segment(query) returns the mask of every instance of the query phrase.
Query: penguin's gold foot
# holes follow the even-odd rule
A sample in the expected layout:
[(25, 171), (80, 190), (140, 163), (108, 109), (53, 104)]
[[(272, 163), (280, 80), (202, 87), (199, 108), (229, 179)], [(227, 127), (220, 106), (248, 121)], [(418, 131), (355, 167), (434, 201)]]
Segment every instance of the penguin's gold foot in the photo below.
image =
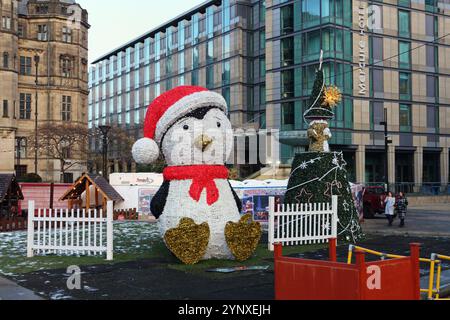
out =
[(190, 218), (182, 218), (177, 228), (170, 229), (165, 233), (164, 238), (167, 246), (174, 255), (185, 264), (190, 265), (196, 264), (203, 258), (206, 253), (210, 236), (210, 230), (209, 225), (205, 223), (198, 225)]
[(233, 255), (237, 260), (241, 262), (249, 259), (256, 250), (257, 247), (261, 238), (262, 232), (261, 226), (258, 222), (253, 222), (251, 214), (247, 214), (242, 217), (238, 223), (228, 222), (225, 228), (225, 234), (227, 243), (229, 248)]

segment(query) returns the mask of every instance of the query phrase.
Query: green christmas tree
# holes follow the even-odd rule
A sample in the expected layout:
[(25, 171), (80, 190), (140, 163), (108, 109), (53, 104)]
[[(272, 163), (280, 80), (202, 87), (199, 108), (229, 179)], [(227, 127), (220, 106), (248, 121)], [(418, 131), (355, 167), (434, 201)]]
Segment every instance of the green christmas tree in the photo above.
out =
[(347, 178), (346, 163), (341, 152), (324, 153), (309, 152), (296, 155), (292, 166), (293, 170), (289, 181), (288, 188), (285, 198), (285, 204), (331, 203), (333, 194), (338, 196), (338, 214), (339, 218), (338, 229), (339, 238), (347, 241), (356, 242), (362, 238), (362, 231), (359, 222), (359, 217), (355, 207), (350, 186)]
[(289, 181), (288, 188), (285, 198), (285, 204), (331, 203), (333, 195), (338, 195), (338, 214), (339, 218), (338, 227), (339, 238), (349, 241), (356, 242), (362, 238), (363, 234), (359, 222), (359, 217), (354, 202), (349, 181), (347, 177), (346, 164), (342, 152), (329, 152), (328, 141), (331, 137), (327, 121), (333, 118), (334, 114), (332, 110), (341, 100), (339, 89), (331, 86), (327, 87), (324, 82), (324, 77), (321, 63), (316, 75), (314, 86), (309, 100), (310, 108), (305, 113), (304, 117), (306, 121), (310, 121), (310, 128), (307, 132), (311, 142), (310, 149), (315, 151), (297, 154), (294, 160), (292, 172)]

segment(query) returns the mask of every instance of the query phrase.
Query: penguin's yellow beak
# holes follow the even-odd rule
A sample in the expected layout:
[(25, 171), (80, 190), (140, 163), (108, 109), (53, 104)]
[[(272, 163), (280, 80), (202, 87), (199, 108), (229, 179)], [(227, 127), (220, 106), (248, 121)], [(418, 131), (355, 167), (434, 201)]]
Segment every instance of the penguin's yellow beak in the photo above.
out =
[(213, 142), (213, 138), (212, 140), (209, 136), (202, 134), (196, 139), (194, 144), (196, 148), (204, 152), (208, 149)]

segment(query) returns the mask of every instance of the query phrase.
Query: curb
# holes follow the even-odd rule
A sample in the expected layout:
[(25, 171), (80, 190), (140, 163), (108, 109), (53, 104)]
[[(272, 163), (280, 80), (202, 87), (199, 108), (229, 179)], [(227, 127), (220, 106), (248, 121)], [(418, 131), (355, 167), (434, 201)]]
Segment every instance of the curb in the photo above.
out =
[(434, 232), (413, 231), (401, 232), (403, 231), (379, 230), (364, 230), (363, 228), (364, 233), (368, 235), (372, 234), (373, 235), (397, 236), (408, 236), (429, 237), (450, 237), (450, 233)]

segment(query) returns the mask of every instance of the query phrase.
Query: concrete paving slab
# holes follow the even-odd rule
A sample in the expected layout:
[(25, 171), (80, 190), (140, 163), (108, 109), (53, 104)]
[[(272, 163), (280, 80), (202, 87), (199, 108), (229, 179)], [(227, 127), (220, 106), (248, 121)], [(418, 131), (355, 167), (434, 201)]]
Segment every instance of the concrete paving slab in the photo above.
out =
[(11, 281), (4, 278), (0, 277), (0, 300), (10, 300), (14, 301), (21, 300), (45, 300), (38, 296), (32, 291), (24, 288)]

